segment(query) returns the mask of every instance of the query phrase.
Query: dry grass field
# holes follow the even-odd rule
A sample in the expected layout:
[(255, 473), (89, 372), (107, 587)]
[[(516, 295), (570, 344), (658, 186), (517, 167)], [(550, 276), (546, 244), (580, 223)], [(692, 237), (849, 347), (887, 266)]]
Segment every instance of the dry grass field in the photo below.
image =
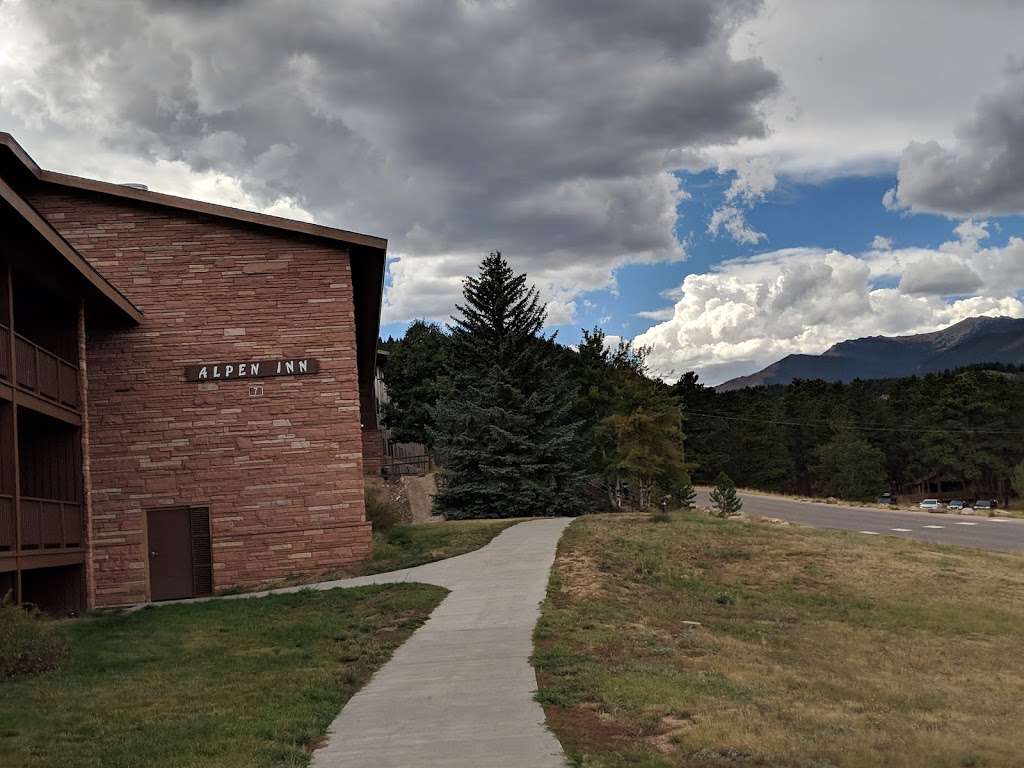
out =
[(1022, 557), (924, 545), (896, 539), (716, 519), (680, 512), (668, 523), (653, 523), (647, 515), (597, 515), (576, 520), (563, 537), (537, 634), (536, 663), (548, 719), (575, 764), (589, 768), (694, 766), (905, 767), (1021, 766), (1024, 762), (1024, 561)]

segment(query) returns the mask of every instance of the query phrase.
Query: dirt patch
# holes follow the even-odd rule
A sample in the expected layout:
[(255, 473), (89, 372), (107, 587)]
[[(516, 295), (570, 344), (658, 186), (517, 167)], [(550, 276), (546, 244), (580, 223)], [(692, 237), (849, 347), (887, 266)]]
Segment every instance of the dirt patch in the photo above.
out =
[(666, 755), (672, 754), (678, 751), (677, 737), (694, 726), (695, 722), (692, 716), (681, 717), (671, 716), (661, 717), (660, 724), (664, 732), (648, 737), (647, 741), (659, 752)]
[(595, 560), (590, 556), (578, 551), (569, 551), (559, 556), (558, 567), (561, 589), (564, 594), (574, 598), (587, 598), (599, 595), (602, 591), (603, 576), (598, 568)]
[[(572, 734), (572, 739), (591, 748), (596, 745), (606, 748), (613, 749), (630, 743), (637, 737), (636, 733), (599, 710), (596, 704), (584, 703), (569, 708), (553, 707), (544, 707), (548, 723), (557, 734)], [(563, 745), (573, 750), (574, 744)]]

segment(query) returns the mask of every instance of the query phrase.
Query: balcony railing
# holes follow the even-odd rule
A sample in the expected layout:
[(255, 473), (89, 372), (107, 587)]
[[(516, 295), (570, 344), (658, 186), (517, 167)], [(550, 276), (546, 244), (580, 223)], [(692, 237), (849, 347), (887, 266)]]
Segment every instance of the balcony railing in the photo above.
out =
[(11, 552), (16, 546), (16, 519), (14, 501), (12, 496), (6, 495), (0, 495), (0, 552)]
[(64, 549), (82, 547), (84, 540), (83, 509), (81, 503), (58, 500), (22, 497), (20, 501), (22, 529), (21, 551)]
[(10, 347), (8, 341), (8, 337), (9, 329), (6, 325), (0, 324), (0, 378), (10, 381), (11, 377), (11, 360)]
[(79, 404), (78, 389), (78, 367), (15, 332), (15, 354), (17, 377), (17, 385), (42, 397), (72, 409), (77, 409)]

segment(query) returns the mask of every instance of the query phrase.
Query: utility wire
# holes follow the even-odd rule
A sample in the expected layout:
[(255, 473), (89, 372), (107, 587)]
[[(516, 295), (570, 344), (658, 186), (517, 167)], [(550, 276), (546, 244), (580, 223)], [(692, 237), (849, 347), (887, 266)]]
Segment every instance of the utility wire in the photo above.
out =
[[(949, 434), (1000, 435), (1024, 435), (1024, 430), (1003, 430), (960, 428), (926, 427), (877, 427), (847, 423), (843, 423), (842, 427), (863, 431), (890, 432), (945, 433)], [(690, 410), (683, 408), (684, 415), (696, 415), (724, 420), (783, 426), (832, 427), (832, 422), (824, 421), (802, 421), (779, 419), (760, 419), (748, 417), (733, 416)]]

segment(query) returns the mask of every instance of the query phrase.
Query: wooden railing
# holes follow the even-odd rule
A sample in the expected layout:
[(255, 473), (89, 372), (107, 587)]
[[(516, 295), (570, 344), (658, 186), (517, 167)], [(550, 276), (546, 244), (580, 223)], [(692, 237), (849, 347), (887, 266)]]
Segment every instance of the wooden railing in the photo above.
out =
[(0, 552), (8, 552), (15, 549), (17, 540), (17, 533), (16, 528), (17, 522), (13, 497), (8, 495), (0, 495)]
[(79, 404), (78, 389), (78, 367), (15, 332), (15, 356), (18, 386), (69, 408), (77, 409)]
[(0, 324), (0, 378), (10, 381), (11, 377), (11, 358), (9, 341), (9, 330), (7, 326)]
[(81, 503), (58, 500), (25, 497), (20, 497), (22, 536), (21, 549), (25, 551), (75, 548), (83, 545), (84, 540), (83, 509)]

